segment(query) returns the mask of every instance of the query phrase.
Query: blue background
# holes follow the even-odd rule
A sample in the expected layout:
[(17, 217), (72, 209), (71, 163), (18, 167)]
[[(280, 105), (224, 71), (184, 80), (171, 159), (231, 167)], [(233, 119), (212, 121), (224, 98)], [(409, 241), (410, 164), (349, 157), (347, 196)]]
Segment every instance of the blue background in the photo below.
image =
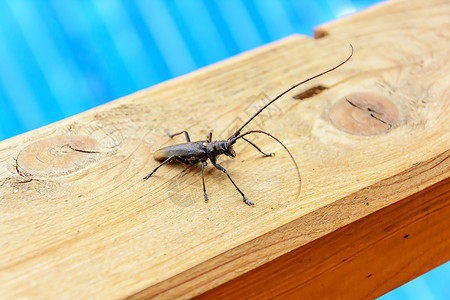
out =
[[(379, 1), (374, 0), (306, 1), (285, 0), (281, 1), (267, 0), (185, 0), (155, 1), (133, 0), (126, 1), (86, 0), (0, 0), (0, 140), (31, 130), (86, 110), (117, 98), (267, 43), (295, 33), (311, 35), (313, 27), (322, 23), (362, 9)], [(393, 299), (450, 299), (450, 262), (379, 298), (384, 300)]]

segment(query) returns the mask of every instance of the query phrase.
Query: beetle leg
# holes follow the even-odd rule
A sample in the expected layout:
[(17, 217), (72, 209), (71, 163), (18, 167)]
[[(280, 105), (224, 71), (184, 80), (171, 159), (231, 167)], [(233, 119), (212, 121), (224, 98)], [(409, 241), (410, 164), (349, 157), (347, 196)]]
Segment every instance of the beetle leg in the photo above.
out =
[(228, 177), (232, 183), (241, 195), (242, 195), (244, 203), (245, 203), (250, 206), (251, 206), (255, 205), (247, 199), (244, 194), (238, 187), (231, 178), (226, 169), (221, 166), (220, 165), (215, 163), (215, 161), (212, 161), (213, 165), (219, 170), (225, 173)]
[(186, 138), (187, 142), (191, 142), (188, 132), (185, 130), (182, 131), (174, 134), (171, 134), (168, 130), (167, 133), (170, 138), (172, 138), (183, 133), (184, 133)]
[(202, 162), (202, 181), (203, 185), (204, 197), (206, 203), (208, 201), (208, 197), (206, 191), (205, 183), (204, 174), (204, 168), (207, 164), (207, 162), (206, 161)]
[(262, 151), (259, 147), (249, 140), (244, 137), (241, 138), (246, 141), (254, 147), (261, 153), (265, 156), (267, 157), (269, 156), (273, 156), (276, 154), (274, 153), (266, 153)]
[(146, 180), (152, 176), (154, 172), (156, 172), (159, 168), (165, 164), (170, 162), (171, 161), (178, 156), (175, 155), (173, 155), (171, 156), (165, 160), (159, 165), (151, 172), (146, 176), (142, 179)]
[(212, 140), (212, 132), (213, 131), (209, 132), (209, 134), (207, 138), (207, 140), (210, 144)]

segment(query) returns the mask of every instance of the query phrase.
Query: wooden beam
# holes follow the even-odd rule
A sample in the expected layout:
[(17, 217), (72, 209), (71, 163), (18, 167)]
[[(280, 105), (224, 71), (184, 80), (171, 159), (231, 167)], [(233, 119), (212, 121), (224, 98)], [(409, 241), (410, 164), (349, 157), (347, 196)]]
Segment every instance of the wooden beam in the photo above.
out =
[[(198, 296), (268, 297), (309, 296), (358, 298), (378, 296), (449, 260), (450, 238), (450, 136), (449, 73), (450, 5), (448, 1), (418, 1), (391, 1), (317, 28), (315, 40), (300, 36), (293, 36), (123, 98), (59, 122), (7, 140), (0, 143), (0, 287), (4, 298), (111, 298), (138, 297), (183, 298)], [(349, 54), (350, 42), (356, 51), (351, 61), (338, 70), (298, 88), (271, 107), (248, 127), (268, 130), (288, 146), (301, 169), (301, 191), (292, 162), (280, 146), (270, 139), (254, 135), (254, 141), (266, 151), (276, 151), (276, 157), (265, 158), (242, 142), (234, 147), (238, 155), (234, 160), (222, 158), (221, 163), (256, 207), (248, 207), (224, 175), (213, 168), (206, 170), (206, 183), (210, 200), (204, 204), (201, 181), (201, 168), (175, 164), (164, 167), (146, 182), (141, 179), (157, 165), (151, 154), (160, 147), (184, 141), (182, 137), (168, 138), (165, 131), (189, 130), (192, 139), (204, 139), (211, 128), (216, 139), (224, 139), (264, 103), (295, 83), (337, 64)]]

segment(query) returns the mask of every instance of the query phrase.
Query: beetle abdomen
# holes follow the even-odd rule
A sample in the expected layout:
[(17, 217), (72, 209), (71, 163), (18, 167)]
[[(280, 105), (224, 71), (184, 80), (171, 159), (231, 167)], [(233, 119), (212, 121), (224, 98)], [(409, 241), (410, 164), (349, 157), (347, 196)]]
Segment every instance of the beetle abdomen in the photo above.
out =
[(207, 156), (206, 155), (206, 147), (207, 141), (197, 141), (199, 142), (194, 142), (179, 144), (174, 145), (165, 147), (158, 150), (154, 153), (154, 159), (161, 162), (174, 155), (180, 160), (180, 159), (184, 162), (192, 163), (196, 163), (199, 161), (206, 160)]
[(154, 154), (154, 159), (161, 162), (165, 160), (166, 159), (172, 155), (169, 155), (169, 153), (171, 152), (164, 148), (157, 150)]

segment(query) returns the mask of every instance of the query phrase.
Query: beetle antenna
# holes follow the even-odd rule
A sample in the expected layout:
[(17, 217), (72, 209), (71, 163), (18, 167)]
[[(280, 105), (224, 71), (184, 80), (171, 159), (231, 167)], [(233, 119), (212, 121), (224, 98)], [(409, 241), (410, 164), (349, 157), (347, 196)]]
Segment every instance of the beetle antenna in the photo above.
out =
[(258, 115), (265, 109), (281, 97), (295, 88), (311, 80), (326, 74), (338, 68), (344, 64), (352, 57), (353, 53), (353, 47), (350, 43), (351, 48), (351, 52), (349, 56), (342, 62), (335, 66), (325, 71), (311, 77), (291, 87), (280, 94), (260, 109), (246, 122), (234, 133), (232, 134), (228, 140), (235, 140), (236, 137), (240, 135), (240, 131), (247, 125)]
[(295, 166), (299, 182), (299, 187), (296, 199), (299, 196), (301, 188), (301, 177), (299, 169), (297, 164), (293, 156), (286, 146), (277, 138), (271, 134), (267, 132), (260, 130), (251, 130), (235, 137), (231, 140), (230, 139), (231, 144), (235, 143), (238, 139), (242, 138), (247, 135), (254, 133), (261, 133), (266, 135), (277, 141), (287, 152), (292, 160)]

